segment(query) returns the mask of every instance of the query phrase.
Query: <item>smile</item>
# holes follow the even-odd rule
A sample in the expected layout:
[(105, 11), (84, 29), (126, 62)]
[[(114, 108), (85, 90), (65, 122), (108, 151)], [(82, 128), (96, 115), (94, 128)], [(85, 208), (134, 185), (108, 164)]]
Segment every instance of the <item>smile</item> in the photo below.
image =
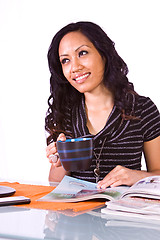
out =
[(73, 79), (77, 82), (81, 82), (87, 78), (90, 74), (91, 73), (86, 73), (86, 74), (79, 76), (78, 76), (75, 78)]

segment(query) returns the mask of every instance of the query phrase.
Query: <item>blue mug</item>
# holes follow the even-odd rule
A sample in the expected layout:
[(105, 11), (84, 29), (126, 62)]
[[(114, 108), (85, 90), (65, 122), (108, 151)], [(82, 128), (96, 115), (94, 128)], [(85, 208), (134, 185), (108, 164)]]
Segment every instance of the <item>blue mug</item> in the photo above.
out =
[(93, 139), (91, 138), (86, 138), (85, 137), (81, 138), (68, 139), (65, 141), (57, 141), (57, 150), (60, 157), (60, 160), (62, 165), (66, 171), (86, 170), (90, 167), (92, 161), (93, 147)]

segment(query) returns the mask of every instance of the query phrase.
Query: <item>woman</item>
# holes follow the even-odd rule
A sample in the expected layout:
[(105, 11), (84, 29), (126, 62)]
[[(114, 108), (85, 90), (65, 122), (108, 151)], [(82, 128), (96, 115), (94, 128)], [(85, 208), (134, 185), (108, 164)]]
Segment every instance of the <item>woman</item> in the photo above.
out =
[[(138, 95), (134, 90), (134, 85), (127, 80), (128, 67), (115, 50), (114, 44), (102, 29), (96, 24), (89, 22), (76, 22), (68, 25), (59, 31), (53, 39), (49, 49), (48, 56), (49, 67), (51, 72), (50, 85), (51, 94), (48, 101), (49, 107), (46, 118), (45, 127), (50, 135), (48, 139), (47, 156), (52, 164), (49, 177), (49, 181), (60, 181), (66, 173), (71, 175), (71, 176), (94, 182), (98, 182), (98, 188), (105, 188), (109, 186), (116, 186), (124, 184), (130, 186), (140, 179), (150, 175), (160, 175), (160, 115), (154, 103), (148, 98)], [(84, 136), (86, 135), (92, 136), (94, 141), (94, 147), (92, 164), (88, 170), (67, 173), (61, 165), (57, 153), (56, 144), (56, 140), (64, 140), (67, 138)], [(147, 169), (147, 171), (141, 171), (141, 162), (142, 152), (144, 152)], [(53, 164), (53, 158), (58, 160)]]

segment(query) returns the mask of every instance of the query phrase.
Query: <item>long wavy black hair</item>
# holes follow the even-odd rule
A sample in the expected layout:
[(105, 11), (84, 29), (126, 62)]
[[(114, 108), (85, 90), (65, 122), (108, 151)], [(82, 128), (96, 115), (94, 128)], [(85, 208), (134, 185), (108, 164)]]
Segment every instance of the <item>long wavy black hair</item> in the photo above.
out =
[(67, 125), (65, 116), (66, 112), (66, 108), (71, 108), (72, 105), (78, 103), (80, 99), (83, 94), (74, 89), (64, 76), (59, 58), (59, 45), (61, 40), (67, 33), (75, 31), (79, 31), (87, 37), (93, 44), (103, 58), (106, 59), (106, 62), (103, 81), (106, 87), (113, 93), (115, 105), (119, 108), (122, 113), (122, 119), (132, 118), (134, 114), (133, 110), (132, 101), (132, 96), (136, 95), (133, 84), (129, 82), (127, 76), (128, 72), (128, 68), (126, 64), (123, 60), (118, 54), (115, 48), (115, 44), (100, 27), (96, 24), (91, 22), (87, 22), (81, 21), (82, 22), (72, 23), (62, 28), (54, 37), (49, 48), (48, 55), (48, 62), (51, 75), (50, 80), (50, 92), (51, 94), (48, 100), (48, 104), (49, 106), (45, 120), (45, 129), (52, 135), (56, 136), (61, 132), (65, 132), (67, 131), (66, 127)]

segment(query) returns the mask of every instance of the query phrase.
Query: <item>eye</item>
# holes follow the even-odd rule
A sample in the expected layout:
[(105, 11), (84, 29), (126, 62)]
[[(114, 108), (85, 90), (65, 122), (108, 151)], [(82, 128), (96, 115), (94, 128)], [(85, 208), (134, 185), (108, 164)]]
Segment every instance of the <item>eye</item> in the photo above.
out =
[(79, 57), (83, 56), (84, 55), (88, 54), (88, 51), (83, 50), (79, 52)]
[(61, 60), (61, 64), (65, 64), (69, 62), (69, 59), (65, 58)]

